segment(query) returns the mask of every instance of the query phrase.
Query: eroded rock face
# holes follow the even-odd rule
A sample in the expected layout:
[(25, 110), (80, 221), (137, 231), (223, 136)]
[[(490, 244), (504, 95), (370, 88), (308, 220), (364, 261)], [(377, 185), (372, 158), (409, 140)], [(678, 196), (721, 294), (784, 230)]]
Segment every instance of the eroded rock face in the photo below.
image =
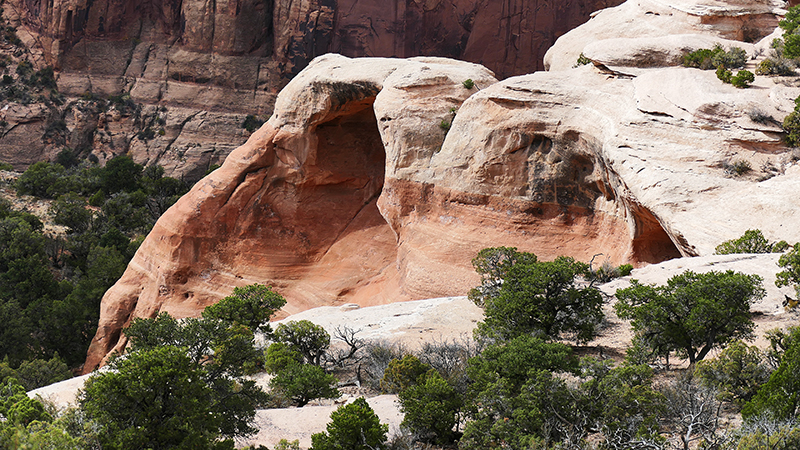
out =
[[(628, 1), (619, 6), (600, 11), (585, 24), (560, 38), (544, 57), (545, 70), (563, 70), (572, 68), (581, 54), (590, 58), (597, 56), (600, 63), (613, 65), (628, 60), (621, 65), (637, 67), (661, 67), (680, 64), (679, 58), (685, 52), (707, 47), (709, 38), (724, 45), (736, 40), (738, 46), (747, 47), (769, 35), (775, 30), (780, 15), (787, 3), (781, 0), (745, 0), (729, 1), (707, 0), (680, 0), (665, 2), (654, 0)], [(604, 60), (610, 55), (614, 56), (608, 61)]]
[[(249, 136), (240, 129), (246, 114), (269, 118), (278, 92), (315, 57), (331, 51), (348, 56), (445, 56), (480, 63), (495, 71), (501, 78), (541, 69), (544, 52), (561, 35), (583, 22), (597, 9), (620, 4), (622, 0), (505, 1), (481, 0), (384, 1), (372, 0), (181, 0), (157, 1), (9, 0), (3, 4), (4, 14), (31, 53), (37, 68), (49, 65), (58, 69), (58, 90), (69, 97), (81, 97), (90, 92), (101, 99), (128, 91), (133, 102), (167, 107), (166, 122), (149, 128), (134, 120), (90, 116), (83, 121), (66, 118), (65, 108), (54, 108), (44, 117), (28, 116), (24, 122), (13, 122), (14, 132), (0, 136), (0, 156), (20, 171), (36, 160), (51, 159), (66, 146), (86, 157), (91, 150), (101, 162), (120, 154), (129, 154), (139, 163), (163, 165), (167, 175), (194, 181)], [(65, 120), (68, 136), (56, 142), (44, 133)], [(21, 156), (17, 135), (38, 136)], [(197, 134), (198, 128), (214, 132), (213, 136)], [(136, 139), (155, 133), (155, 139)], [(77, 131), (81, 133), (80, 139), (70, 139)]]
[[(438, 58), (392, 59), (351, 59), (331, 54), (317, 59), (281, 92), (271, 120), (160, 219), (119, 282), (104, 296), (99, 329), (84, 369), (93, 370), (111, 350), (125, 347), (120, 331), (132, 317), (151, 317), (163, 310), (177, 316), (194, 315), (238, 286), (256, 282), (274, 285), (289, 301), (285, 314), (317, 306), (350, 302), (368, 305), (411, 299), (463, 294), (478, 281), (469, 261), (481, 247), (507, 245), (534, 252), (544, 260), (565, 254), (587, 262), (597, 253), (617, 264), (628, 261), (641, 264), (678, 257), (710, 254), (721, 241), (737, 237), (747, 229), (760, 228), (770, 240), (799, 241), (800, 166), (781, 142), (780, 120), (792, 110), (800, 90), (776, 78), (758, 77), (752, 89), (739, 90), (716, 79), (714, 72), (678, 67), (652, 67), (629, 60), (630, 48), (621, 46), (619, 55), (607, 50), (609, 57), (628, 65), (614, 71), (601, 64), (516, 77), (497, 83), (488, 70), (476, 65)], [(725, 168), (743, 159), (755, 170), (737, 177)], [(753, 110), (774, 120), (754, 122)], [(581, 46), (602, 40), (594, 35)], [(683, 38), (664, 40), (682, 46)], [(471, 88), (461, 83), (468, 78), (476, 83)], [(706, 36), (719, 37), (712, 26)]]

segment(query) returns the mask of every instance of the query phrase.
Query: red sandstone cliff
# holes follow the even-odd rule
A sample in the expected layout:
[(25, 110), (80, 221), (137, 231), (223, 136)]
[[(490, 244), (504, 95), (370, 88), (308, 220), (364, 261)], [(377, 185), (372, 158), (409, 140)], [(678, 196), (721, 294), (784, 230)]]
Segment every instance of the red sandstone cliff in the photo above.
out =
[[(246, 114), (269, 117), (278, 91), (316, 56), (331, 52), (352, 56), (445, 56), (483, 64), (502, 78), (541, 69), (544, 52), (561, 35), (587, 20), (594, 10), (619, 4), (623, 0), (459, 0), (455, 1), (367, 0), (220, 0), (213, 2), (194, 0), (93, 0), (8, 0), (3, 3), (4, 15), (14, 27), (38, 66), (50, 65), (58, 69), (58, 91), (74, 99), (62, 107), (22, 109), (9, 117), (10, 131), (0, 133), (0, 159), (22, 170), (35, 161), (51, 159), (66, 146), (85, 158), (90, 152), (102, 162), (118, 154), (129, 154), (139, 163), (164, 165), (167, 175), (197, 181), (210, 165), (219, 163), (249, 136), (240, 129)], [(100, 98), (127, 92), (133, 101), (160, 108), (145, 108), (144, 114), (160, 123), (151, 129), (158, 132), (153, 139), (138, 138), (148, 125), (124, 115), (114, 114), (75, 99), (91, 93)], [(64, 138), (55, 143), (43, 138), (46, 130), (65, 122)], [(90, 110), (88, 114), (72, 114), (75, 109)]]
[[(665, 54), (711, 39), (730, 45), (725, 9), (667, 5), (657, 1), (639, 0), (599, 14), (590, 23), (561, 40), (553, 52), (583, 51), (596, 58), (595, 65), (525, 75), (496, 83), (490, 72), (480, 66), (444, 59), (351, 59), (336, 55), (321, 56), (288, 84), (278, 97), (272, 118), (160, 219), (117, 284), (104, 296), (99, 327), (84, 370), (93, 370), (109, 352), (125, 346), (121, 330), (133, 317), (151, 317), (163, 310), (180, 317), (195, 315), (236, 286), (257, 282), (272, 284), (290, 300), (284, 312), (290, 313), (315, 306), (353, 302), (368, 305), (414, 298), (463, 294), (477, 281), (468, 261), (484, 246), (510, 245), (536, 253), (545, 260), (564, 253), (585, 261), (601, 252), (613, 262), (657, 262), (674, 257), (709, 254), (719, 242), (760, 227), (770, 239), (800, 240), (800, 230), (793, 226), (800, 213), (800, 166), (781, 142), (781, 129), (749, 119), (754, 106), (779, 120), (791, 110), (800, 91), (776, 79), (757, 77), (755, 88), (742, 91), (718, 81), (713, 72), (671, 66), (669, 57), (656, 64), (646, 57), (653, 41), (631, 39), (630, 26), (663, 38), (656, 44), (676, 47)], [(746, 21), (749, 4), (755, 21), (773, 29), (778, 19), (759, 2), (741, 2), (744, 12), (734, 20)], [(744, 177), (731, 177), (724, 169), (726, 162), (745, 158), (756, 170)], [(753, 54), (769, 43), (734, 42)], [(470, 77), (477, 87), (469, 89), (461, 83)], [(611, 70), (603, 61), (615, 61)]]

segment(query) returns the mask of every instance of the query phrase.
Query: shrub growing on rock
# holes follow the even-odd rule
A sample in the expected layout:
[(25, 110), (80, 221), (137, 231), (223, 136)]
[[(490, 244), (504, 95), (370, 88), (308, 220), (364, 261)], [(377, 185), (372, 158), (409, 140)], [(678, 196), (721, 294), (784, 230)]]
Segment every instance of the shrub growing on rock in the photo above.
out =
[(703, 359), (713, 348), (724, 345), (733, 340), (751, 337), (755, 326), (750, 316), (750, 305), (765, 295), (760, 277), (731, 271), (700, 273), (687, 271), (669, 279), (666, 285), (660, 286), (641, 285), (634, 279), (631, 287), (616, 291), (618, 301), (614, 307), (619, 318), (632, 320), (632, 329), (646, 343), (658, 343), (659, 351), (677, 350), (693, 364)]
[(789, 246), (785, 241), (781, 241), (773, 243), (768, 241), (758, 229), (753, 230), (747, 230), (741, 237), (723, 242), (715, 248), (715, 254), (721, 255), (743, 253), (765, 253), (782, 252)]
[(687, 67), (699, 68), (703, 70), (717, 69), (722, 66), (727, 69), (743, 67), (747, 59), (747, 54), (743, 49), (736, 47), (732, 47), (726, 51), (720, 45), (716, 45), (713, 49), (701, 49), (685, 54), (683, 58), (683, 65)]
[(567, 257), (560, 257), (551, 262), (538, 262), (532, 255), (521, 259), (533, 262), (511, 264), (505, 272), (497, 295), (489, 298), (482, 296), (485, 317), (476, 330), (477, 335), (488, 338), (506, 340), (531, 333), (546, 339), (556, 339), (569, 336), (580, 342), (587, 342), (595, 336), (597, 326), (603, 318), (602, 297), (596, 288), (579, 284), (578, 278), (588, 276), (588, 265)]
[(800, 297), (800, 243), (796, 243), (790, 251), (780, 257), (778, 264), (781, 267), (785, 269), (777, 273), (776, 285), (779, 287), (786, 286), (794, 286), (798, 296)]
[(386, 448), (388, 425), (381, 424), (378, 417), (362, 396), (350, 404), (341, 406), (331, 414), (331, 421), (326, 427), (326, 432), (312, 434), (312, 445), (310, 450), (377, 450)]
[(749, 87), (752, 82), (754, 82), (755, 78), (753, 73), (747, 70), (739, 70), (737, 74), (730, 79), (730, 82), (733, 86), (741, 89)]

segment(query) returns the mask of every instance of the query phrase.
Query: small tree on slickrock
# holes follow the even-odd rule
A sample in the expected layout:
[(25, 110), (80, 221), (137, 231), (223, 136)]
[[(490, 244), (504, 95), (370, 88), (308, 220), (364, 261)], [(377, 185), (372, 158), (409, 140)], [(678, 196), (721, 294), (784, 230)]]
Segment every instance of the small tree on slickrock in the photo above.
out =
[(731, 271), (700, 273), (688, 271), (669, 279), (666, 286), (643, 285), (634, 280), (631, 287), (617, 291), (618, 302), (615, 306), (616, 314), (623, 319), (630, 319), (634, 330), (644, 343), (657, 343), (659, 352), (673, 350), (681, 352), (692, 364), (702, 359), (714, 348), (724, 346), (733, 340), (751, 338), (754, 327), (750, 314), (750, 306), (765, 295), (760, 277)]

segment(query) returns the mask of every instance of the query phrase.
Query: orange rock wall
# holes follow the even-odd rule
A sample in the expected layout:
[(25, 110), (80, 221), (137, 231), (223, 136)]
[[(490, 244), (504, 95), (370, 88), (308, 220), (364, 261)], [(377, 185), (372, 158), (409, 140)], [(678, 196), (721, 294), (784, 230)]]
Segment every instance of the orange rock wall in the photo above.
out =
[[(548, 185), (517, 196), (501, 191), (480, 193), (481, 185), (464, 188), (409, 179), (410, 166), (422, 173), (446, 137), (438, 119), (472, 94), (460, 83), (468, 77), (485, 86), (495, 82), (488, 71), (480, 66), (442, 59), (352, 59), (328, 55), (291, 82), (279, 97), (273, 118), (227, 158), (223, 166), (201, 181), (160, 219), (135, 256), (121, 280), (104, 295), (99, 326), (84, 370), (97, 368), (109, 352), (125, 348), (121, 329), (134, 317), (152, 317), (163, 311), (181, 317), (198, 315), (204, 307), (229, 294), (233, 287), (259, 282), (275, 286), (289, 301), (283, 313), (292, 313), (317, 306), (353, 302), (363, 305), (464, 294), (479, 281), (469, 262), (482, 247), (502, 245), (515, 246), (548, 259), (564, 253), (586, 261), (601, 251), (617, 262), (630, 254), (631, 240), (625, 218), (591, 210), (591, 201), (575, 186), (563, 186), (560, 199), (548, 194)], [(374, 111), (403, 102), (391, 119)]]

